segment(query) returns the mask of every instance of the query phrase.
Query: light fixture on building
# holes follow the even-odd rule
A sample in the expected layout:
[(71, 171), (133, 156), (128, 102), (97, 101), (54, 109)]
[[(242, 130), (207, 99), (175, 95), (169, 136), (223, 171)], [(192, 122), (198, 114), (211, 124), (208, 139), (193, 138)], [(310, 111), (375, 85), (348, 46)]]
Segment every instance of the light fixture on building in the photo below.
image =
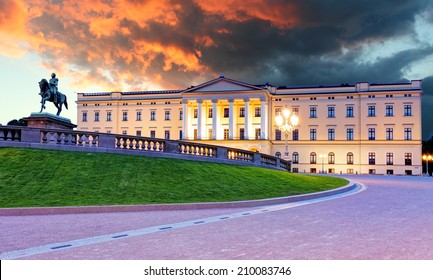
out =
[(285, 133), (285, 151), (284, 158), (287, 159), (289, 158), (288, 147), (288, 136), (289, 132), (291, 132), (295, 129), (297, 125), (299, 120), (298, 116), (293, 113), (287, 108), (286, 107), (283, 111), (283, 115), (282, 116), (280, 112), (275, 118), (276, 124), (277, 124), (280, 130), (280, 131)]
[(432, 155), (428, 155), (424, 154), (422, 157), (422, 159), (426, 161), (426, 172), (427, 176), (431, 176), (429, 175), (428, 166), (428, 161), (432, 160), (433, 159)]

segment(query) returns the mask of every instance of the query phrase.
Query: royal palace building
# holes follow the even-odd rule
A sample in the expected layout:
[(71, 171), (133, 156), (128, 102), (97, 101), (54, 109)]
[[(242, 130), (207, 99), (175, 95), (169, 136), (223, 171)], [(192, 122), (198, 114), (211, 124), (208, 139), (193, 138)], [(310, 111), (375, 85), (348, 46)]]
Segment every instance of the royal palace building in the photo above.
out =
[[(78, 93), (78, 129), (82, 130), (180, 140), (198, 141), (210, 144), (239, 148), (273, 155), (286, 157), (292, 161), (292, 172), (305, 173), (374, 174), (417, 175), (422, 174), (421, 143), (421, 80), (415, 80), (408, 83), (382, 84), (357, 83), (334, 86), (295, 87), (263, 85), (253, 85), (227, 78), (222, 75), (218, 78), (183, 90), (173, 90), (124, 92)], [(289, 133), (282, 132), (276, 122), (276, 117), (286, 108), (299, 117), (298, 125)]]

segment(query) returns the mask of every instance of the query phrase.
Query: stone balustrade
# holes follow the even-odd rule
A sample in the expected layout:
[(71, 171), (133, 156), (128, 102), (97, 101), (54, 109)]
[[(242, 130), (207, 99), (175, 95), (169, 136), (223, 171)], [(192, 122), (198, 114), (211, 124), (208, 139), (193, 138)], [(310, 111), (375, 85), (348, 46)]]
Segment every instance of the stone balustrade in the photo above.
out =
[(232, 164), (259, 166), (269, 168), (290, 170), (290, 162), (273, 156), (244, 150), (226, 147), (210, 145), (201, 143), (134, 136), (72, 130), (24, 127), (14, 126), (0, 126), (0, 147), (14, 146), (15, 147), (24, 147), (78, 151), (104, 152), (139, 155), (143, 155), (155, 157), (177, 158), (181, 159), (207, 161)]

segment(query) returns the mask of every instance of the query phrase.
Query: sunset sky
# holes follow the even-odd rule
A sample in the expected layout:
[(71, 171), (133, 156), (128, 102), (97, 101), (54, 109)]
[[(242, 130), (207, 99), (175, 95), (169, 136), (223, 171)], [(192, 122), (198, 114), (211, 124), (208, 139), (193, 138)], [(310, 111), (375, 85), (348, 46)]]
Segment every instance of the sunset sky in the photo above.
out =
[[(37, 82), (55, 72), (59, 79), (59, 90), (67, 95), (70, 107), (61, 114), (76, 123), (76, 92), (122, 91), (172, 89), (181, 89), (213, 79), (224, 73), (226, 77), (249, 83), (293, 86), (308, 85), (328, 85), (363, 82), (378, 83), (406, 82), (415, 79), (423, 79), (423, 139), (433, 135), (433, 118), (429, 110), (433, 109), (433, 0), (295, 0), (291, 1), (275, 0), (187, 0), (183, 1), (149, 0), (95, 0), (91, 1), (71, 0), (0, 0), (0, 123), (5, 124), (10, 120), (28, 116), (39, 109), (40, 96)], [(55, 113), (55, 107), (50, 103), (47, 112)]]

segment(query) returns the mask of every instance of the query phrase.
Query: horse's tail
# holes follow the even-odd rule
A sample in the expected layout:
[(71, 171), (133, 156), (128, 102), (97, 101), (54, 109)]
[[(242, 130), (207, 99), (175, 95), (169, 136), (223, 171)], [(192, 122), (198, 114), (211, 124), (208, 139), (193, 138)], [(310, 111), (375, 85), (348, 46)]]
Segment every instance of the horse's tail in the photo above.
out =
[(67, 97), (68, 96), (64, 95), (65, 96), (65, 100), (64, 103), (67, 110), (68, 108)]

